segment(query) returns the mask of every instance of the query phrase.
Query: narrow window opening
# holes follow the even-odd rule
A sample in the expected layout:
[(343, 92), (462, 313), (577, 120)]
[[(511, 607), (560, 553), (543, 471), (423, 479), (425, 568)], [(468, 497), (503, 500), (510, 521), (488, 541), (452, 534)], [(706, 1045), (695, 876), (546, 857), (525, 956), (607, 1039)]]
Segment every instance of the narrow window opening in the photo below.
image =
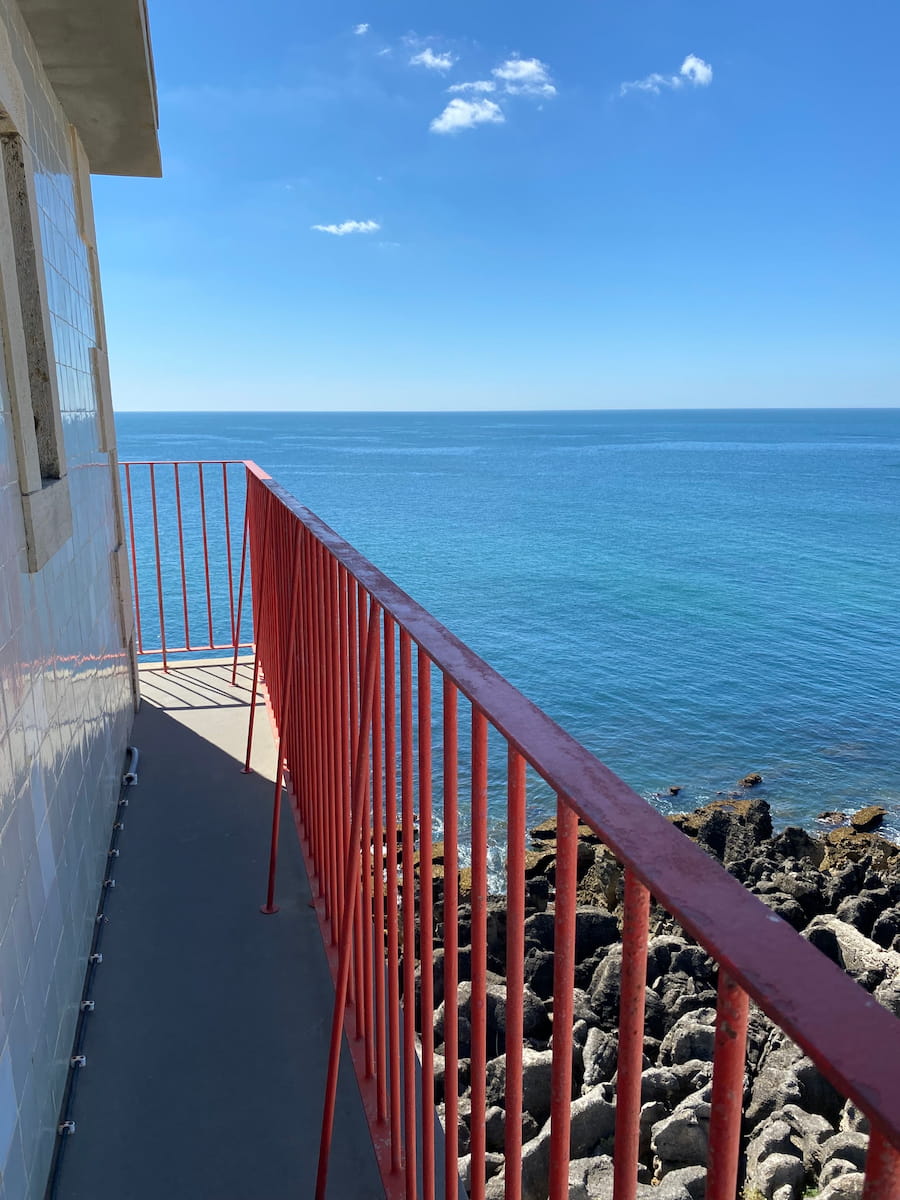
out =
[(15, 132), (3, 132), (0, 136), (0, 151), (13, 236), (13, 245), (27, 361), (33, 422), (42, 481), (58, 480), (65, 474), (60, 444), (59, 418), (52, 373), (54, 368), (49, 354), (40, 282), (41, 260), (34, 227), (25, 152), (21, 137)]

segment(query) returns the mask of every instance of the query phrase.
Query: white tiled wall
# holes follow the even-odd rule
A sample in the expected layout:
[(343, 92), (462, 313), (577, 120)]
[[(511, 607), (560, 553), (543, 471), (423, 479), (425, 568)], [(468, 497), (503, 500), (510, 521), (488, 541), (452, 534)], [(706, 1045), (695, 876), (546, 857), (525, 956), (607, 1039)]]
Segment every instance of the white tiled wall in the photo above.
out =
[(110, 556), (116, 540), (109, 456), (98, 451), (100, 437), (89, 351), (96, 340), (87, 250), (78, 232), (67, 125), (39, 68), (20, 16), (11, 0), (0, 0), (0, 22), (6, 29), (26, 95), (27, 130), (21, 130), (35, 157), (37, 194), (75, 534), (38, 574), (25, 573), (23, 522), (6, 385), (0, 366), (0, 1199), (39, 1200), (44, 1191), (75, 1022), (132, 709), (127, 655), (122, 645)]

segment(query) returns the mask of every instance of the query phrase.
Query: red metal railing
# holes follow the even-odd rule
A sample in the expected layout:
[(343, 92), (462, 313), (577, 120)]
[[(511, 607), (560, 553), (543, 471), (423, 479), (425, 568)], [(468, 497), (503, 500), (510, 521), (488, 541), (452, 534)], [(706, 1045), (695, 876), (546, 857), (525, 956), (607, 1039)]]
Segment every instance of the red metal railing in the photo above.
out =
[[(241, 641), (247, 554), (245, 486), (246, 469), (243, 461), (192, 460), (167, 462), (126, 462), (122, 464), (127, 530), (134, 596), (136, 651), (141, 657), (160, 657), (167, 671), (169, 656), (232, 650), (235, 663), (240, 649), (253, 649), (252, 630), (243, 630), (248, 639)], [(243, 514), (236, 526), (230, 516), (235, 506)], [(158, 503), (161, 488), (167, 503)], [(238, 559), (240, 563), (237, 581), (234, 576)], [(211, 571), (211, 556), (217, 568)]]
[[(734, 1200), (738, 1181), (745, 1048), (751, 999), (806, 1052), (828, 1080), (872, 1121), (864, 1200), (895, 1200), (900, 1194), (900, 1025), (897, 1020), (306, 508), (248, 463), (247, 505), (258, 679), (264, 679), (284, 770), (275, 787), (267, 912), (274, 911), (278, 823), (285, 784), (307, 863), (336, 990), (316, 1195), (325, 1195), (342, 1033), (351, 1052), (387, 1197), (457, 1196), (457, 1080), (462, 1057), (470, 1060), (471, 1197), (485, 1197), (488, 966), (489, 818), (501, 808), (506, 832), (505, 1089), (504, 1200), (521, 1199), (526, 798), (539, 788), (556, 794), (557, 846), (554, 915), (553, 1026), (566, 1032), (553, 1038), (549, 1198), (568, 1196), (578, 817), (588, 824), (624, 866), (624, 914), (614, 1158), (615, 1200), (635, 1200), (650, 895), (718, 962), (719, 975), (706, 1194), (708, 1200)], [(434, 950), (443, 950), (445, 1155), (435, 1121)], [(469, 983), (468, 1013), (454, 1019), (460, 979)], [(464, 971), (459, 942), (460, 918), (472, 931)], [(443, 826), (442, 864), (435, 866), (433, 830)]]

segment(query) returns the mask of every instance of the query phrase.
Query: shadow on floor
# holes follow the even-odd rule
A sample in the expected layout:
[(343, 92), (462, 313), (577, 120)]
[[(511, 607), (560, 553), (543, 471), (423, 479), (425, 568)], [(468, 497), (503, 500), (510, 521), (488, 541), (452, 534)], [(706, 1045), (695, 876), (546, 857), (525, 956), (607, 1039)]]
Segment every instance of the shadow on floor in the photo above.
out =
[[(104, 939), (85, 1044), (87, 1065), (79, 1074), (75, 1113), (77, 1133), (66, 1141), (57, 1200), (294, 1200), (313, 1196), (333, 992), (293, 823), (285, 814), (280, 850), (278, 915), (263, 916), (273, 784), (263, 773), (240, 773), (248, 705), (234, 705), (234, 692), (215, 701), (222, 680), (214, 680), (206, 715), (183, 710), (183, 695), (196, 685), (185, 676), (181, 685), (164, 679), (136, 719), (133, 740), (140, 750), (139, 783), (130, 793)], [(350, 1061), (343, 1067), (329, 1180), (330, 1197), (384, 1197)], [(256, 712), (263, 754), (273, 755), (265, 710)]]

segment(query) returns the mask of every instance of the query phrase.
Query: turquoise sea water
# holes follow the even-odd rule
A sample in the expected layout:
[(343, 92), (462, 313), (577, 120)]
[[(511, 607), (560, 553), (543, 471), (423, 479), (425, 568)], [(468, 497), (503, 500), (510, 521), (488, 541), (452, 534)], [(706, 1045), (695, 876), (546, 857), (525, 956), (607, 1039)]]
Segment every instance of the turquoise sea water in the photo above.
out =
[(891, 811), (889, 830), (900, 837), (900, 633), (896, 619), (900, 567), (900, 410), (389, 414), (120, 414), (117, 419), (121, 459), (253, 458), (646, 797), (680, 784), (679, 809), (703, 802), (758, 769), (778, 821), (810, 824), (821, 810), (881, 803)]

